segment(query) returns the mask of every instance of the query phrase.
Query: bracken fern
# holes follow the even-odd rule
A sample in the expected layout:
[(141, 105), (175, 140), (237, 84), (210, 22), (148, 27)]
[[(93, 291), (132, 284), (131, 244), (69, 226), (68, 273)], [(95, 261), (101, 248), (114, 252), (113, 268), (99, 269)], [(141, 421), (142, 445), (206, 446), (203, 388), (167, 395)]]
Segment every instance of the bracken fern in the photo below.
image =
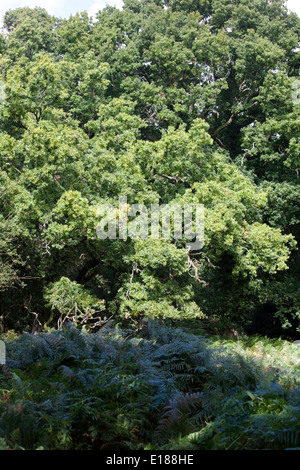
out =
[(149, 321), (147, 325), (147, 334), (140, 335), (132, 330), (123, 330), (109, 326), (94, 333), (88, 333), (73, 327), (33, 335), (26, 333), (7, 343), (7, 365), (0, 368), (0, 436), (6, 447), (20, 449), (139, 449), (143, 448), (182, 449), (281, 449), (299, 447), (300, 414), (299, 409), (299, 349), (282, 341), (273, 342), (263, 338), (230, 341), (210, 339), (181, 328)]

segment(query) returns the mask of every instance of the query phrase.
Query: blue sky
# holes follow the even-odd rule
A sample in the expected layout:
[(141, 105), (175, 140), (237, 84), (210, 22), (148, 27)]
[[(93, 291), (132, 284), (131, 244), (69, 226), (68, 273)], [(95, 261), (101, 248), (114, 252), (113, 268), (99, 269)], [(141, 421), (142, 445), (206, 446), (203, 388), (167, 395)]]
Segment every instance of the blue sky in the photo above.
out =
[[(115, 6), (118, 8), (122, 8), (122, 0), (46, 0), (1, 0), (0, 9), (0, 21), (1, 21), (5, 12), (10, 9), (26, 6), (33, 8), (37, 6), (44, 8), (51, 14), (60, 17), (66, 18), (77, 12), (87, 11), (92, 16), (108, 4)], [(287, 0), (287, 5), (290, 10), (297, 12), (300, 17), (300, 0)]]
[(121, 9), (123, 2), (122, 0), (50, 0), (0, 0), (0, 20), (2, 20), (4, 15), (7, 10), (27, 6), (33, 8), (37, 6), (44, 8), (50, 13), (58, 17), (67, 18), (72, 14), (76, 14), (78, 12), (87, 11), (92, 16), (108, 4)]

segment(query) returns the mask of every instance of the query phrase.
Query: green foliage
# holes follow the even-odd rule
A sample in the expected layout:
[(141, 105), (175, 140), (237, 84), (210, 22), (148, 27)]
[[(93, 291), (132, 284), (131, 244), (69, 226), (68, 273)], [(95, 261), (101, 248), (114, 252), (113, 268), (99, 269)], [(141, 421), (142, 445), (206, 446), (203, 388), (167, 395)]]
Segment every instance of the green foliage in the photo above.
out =
[(299, 347), (282, 340), (271, 341), (265, 338), (245, 338), (239, 341), (214, 341), (203, 335), (192, 333), (189, 328), (148, 321), (146, 333), (106, 326), (95, 333), (86, 333), (72, 326), (37, 334), (24, 333), (16, 339), (7, 340), (7, 365), (2, 367), (0, 374), (0, 440), (2, 448), (19, 449), (103, 450), (132, 449), (272, 449), (281, 450), (299, 445), (300, 420), (299, 409)]
[[(20, 331), (25, 327), (35, 329), (35, 324), (53, 326), (79, 309), (81, 320), (103, 302), (103, 317), (130, 318), (134, 323), (141, 317), (207, 319), (220, 329), (249, 323), (254, 311), (264, 312), (265, 304), (271, 303), (281, 330), (288, 337), (296, 336), (299, 325), (299, 297), (297, 287), (299, 272), (299, 106), (293, 98), (295, 81), (299, 74), (299, 17), (289, 14), (281, 1), (168, 1), (126, 1), (122, 11), (110, 6), (98, 12), (95, 22), (83, 12), (64, 19), (54, 18), (41, 8), (20, 8), (6, 12), (0, 48), (1, 80), (5, 85), (5, 99), (0, 102), (0, 147), (1, 189), (0, 228), (3, 235), (0, 245), (0, 309), (6, 328)], [(118, 208), (119, 196), (127, 196), (128, 218), (133, 204), (205, 205), (204, 245), (199, 252), (187, 252), (184, 240), (99, 240), (96, 231), (101, 203)], [(67, 300), (63, 308), (58, 298)]]
[(7, 11), (4, 17), (4, 27), (8, 33), (7, 41), (6, 42), (7, 54), (14, 59), (16, 59), (23, 55), (31, 59), (36, 52), (43, 51), (53, 52), (55, 48), (56, 39), (53, 31), (56, 23), (55, 18), (49, 15), (45, 9), (37, 8), (32, 9), (27, 7)]
[[(287, 11), (282, 0), (172, 0), (125, 0), (123, 10), (108, 6), (91, 19), (85, 11), (60, 20), (40, 8), (19, 8), (6, 12), (0, 43), (0, 334), (7, 344), (8, 364), (0, 369), (0, 449), (273, 449), (299, 448), (300, 428), (299, 399), (299, 347), (282, 340), (243, 336), (246, 331), (289, 340), (298, 338), (300, 313), (299, 110), (298, 93), (300, 17)], [(138, 233), (138, 222), (132, 219), (135, 205), (167, 204), (174, 209), (204, 205), (204, 245), (197, 251), (191, 249), (171, 231), (169, 238), (100, 239), (97, 234), (103, 204), (116, 209), (116, 221), (126, 221)], [(239, 330), (238, 341), (224, 340), (233, 327)], [(218, 335), (209, 340), (204, 331)], [(120, 208), (120, 196), (128, 198)], [(176, 224), (171, 216), (170, 229)]]
[(88, 324), (95, 322), (100, 317), (95, 315), (105, 309), (104, 308), (103, 301), (100, 301), (97, 297), (93, 296), (81, 285), (75, 281), (71, 281), (67, 278), (63, 277), (58, 281), (51, 284), (47, 287), (45, 294), (45, 299), (53, 311), (57, 311), (59, 313), (58, 324), (59, 327), (69, 321), (73, 323), (75, 327), (82, 325), (86, 326)]

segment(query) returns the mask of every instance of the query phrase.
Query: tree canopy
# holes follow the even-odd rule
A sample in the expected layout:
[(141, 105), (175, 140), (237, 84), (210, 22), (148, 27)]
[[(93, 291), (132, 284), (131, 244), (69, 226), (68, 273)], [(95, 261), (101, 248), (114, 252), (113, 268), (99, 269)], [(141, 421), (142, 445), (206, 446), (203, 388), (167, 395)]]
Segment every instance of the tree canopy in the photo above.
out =
[[(288, 336), (300, 331), (300, 253), (298, 245), (300, 237), (300, 119), (295, 87), (300, 89), (299, 74), (300, 54), (299, 50), (300, 20), (296, 14), (289, 13), (282, 0), (125, 0), (123, 10), (108, 6), (98, 13), (94, 22), (84, 11), (65, 19), (52, 17), (42, 8), (20, 8), (6, 12), (0, 48), (0, 81), (5, 84), (5, 99), (0, 105), (0, 228), (0, 312), (8, 329), (30, 326), (36, 313), (42, 325), (55, 325), (76, 306), (84, 318), (94, 315), (100, 305), (103, 318), (115, 317), (134, 322), (145, 316), (150, 318), (199, 319), (221, 328), (246, 325), (255, 315), (262, 319), (270, 314)], [(187, 250), (183, 239), (100, 239), (97, 234), (99, 204), (110, 204), (118, 209), (119, 197), (127, 197), (128, 209), (135, 204), (197, 205), (204, 205), (204, 245), (197, 253)]]

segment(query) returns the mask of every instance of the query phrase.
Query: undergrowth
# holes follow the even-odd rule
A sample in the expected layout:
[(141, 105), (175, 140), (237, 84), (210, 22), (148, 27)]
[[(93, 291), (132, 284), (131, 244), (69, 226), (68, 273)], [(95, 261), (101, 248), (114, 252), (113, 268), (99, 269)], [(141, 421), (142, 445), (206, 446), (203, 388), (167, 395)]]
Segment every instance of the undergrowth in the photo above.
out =
[(300, 447), (300, 361), (299, 346), (286, 341), (255, 337), (231, 341), (220, 340), (181, 328), (163, 325), (155, 321), (148, 323), (147, 334), (142, 336), (130, 330), (106, 328), (94, 333), (87, 333), (72, 327), (35, 335), (23, 333), (20, 337), (6, 340), (7, 362), (0, 371), (0, 449), (94, 449), (99, 450), (122, 449), (200, 450), (209, 449), (283, 449)]

